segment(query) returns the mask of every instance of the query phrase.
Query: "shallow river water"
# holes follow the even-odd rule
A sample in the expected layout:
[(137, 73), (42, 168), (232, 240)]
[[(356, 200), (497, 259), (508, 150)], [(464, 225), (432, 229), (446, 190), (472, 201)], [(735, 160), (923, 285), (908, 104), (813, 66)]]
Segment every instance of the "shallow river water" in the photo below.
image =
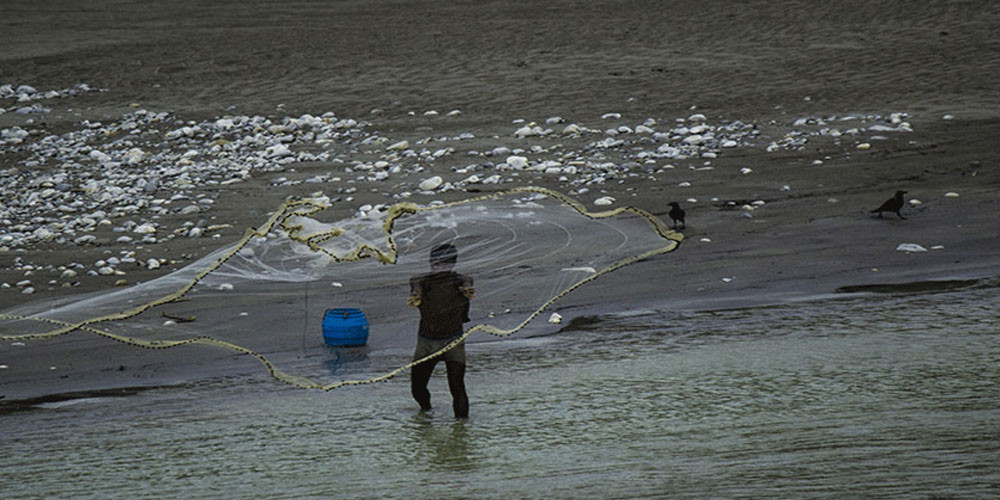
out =
[(1000, 300), (994, 287), (934, 294), (851, 297), (727, 311), (636, 314), (595, 318), (572, 331), (536, 338), (470, 344), (470, 420), (454, 421), (441, 365), (431, 384), (437, 409), (421, 414), (409, 397), (408, 376), (373, 386), (318, 392), (290, 388), (266, 378), (231, 378), (144, 391), (131, 396), (66, 400), (0, 416), (0, 497), (9, 498), (845, 498), (983, 499), (1000, 497)]

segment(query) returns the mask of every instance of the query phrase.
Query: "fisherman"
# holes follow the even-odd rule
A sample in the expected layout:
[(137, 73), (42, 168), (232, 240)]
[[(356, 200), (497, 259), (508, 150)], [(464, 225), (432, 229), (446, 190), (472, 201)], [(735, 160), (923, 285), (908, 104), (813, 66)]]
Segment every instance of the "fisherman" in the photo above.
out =
[[(468, 322), (469, 305), (474, 293), (473, 281), (471, 277), (453, 271), (458, 256), (457, 249), (452, 244), (442, 244), (433, 248), (430, 253), (430, 273), (415, 276), (410, 280), (411, 292), (406, 304), (420, 309), (420, 319), (417, 342), (414, 354), (414, 362), (440, 351), (463, 335), (463, 323)], [(455, 418), (468, 418), (469, 405), (464, 382), (466, 363), (465, 341), (448, 350), (414, 366), (411, 373), (411, 393), (424, 412), (432, 409), (430, 393), (427, 386), (434, 368), (439, 360), (445, 362)]]

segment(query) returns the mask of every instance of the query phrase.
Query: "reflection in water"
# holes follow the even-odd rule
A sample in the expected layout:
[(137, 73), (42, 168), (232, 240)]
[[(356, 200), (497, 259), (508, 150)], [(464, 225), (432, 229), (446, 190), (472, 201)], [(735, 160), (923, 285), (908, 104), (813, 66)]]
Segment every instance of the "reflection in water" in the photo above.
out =
[(470, 455), (470, 439), (466, 420), (452, 420), (434, 419), (432, 413), (416, 411), (410, 423), (411, 439), (414, 450), (411, 465), (431, 471), (449, 470), (454, 471), (466, 471), (475, 469), (475, 464)]
[(349, 368), (353, 370), (362, 369), (367, 369), (370, 365), (370, 361), (368, 358), (368, 348), (363, 346), (361, 347), (344, 347), (326, 346), (327, 354), (328, 359), (324, 362), (324, 366), (330, 374), (339, 374), (338, 372), (345, 368)]

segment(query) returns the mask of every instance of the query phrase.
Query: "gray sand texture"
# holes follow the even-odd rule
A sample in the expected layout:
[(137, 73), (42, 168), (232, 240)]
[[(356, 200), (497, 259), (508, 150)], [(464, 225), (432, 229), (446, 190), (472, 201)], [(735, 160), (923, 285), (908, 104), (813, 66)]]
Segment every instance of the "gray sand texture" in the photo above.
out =
[[(840, 2), (835, 5), (803, 2), (559, 2), (282, 3), (121, 2), (113, 10), (95, 2), (5, 3), (0, 58), (0, 191), (0, 312), (123, 290), (169, 274), (237, 241), (287, 200), (322, 194), (333, 200), (329, 218), (347, 219), (399, 203), (449, 202), (520, 186), (541, 186), (568, 195), (593, 211), (631, 205), (665, 218), (672, 200), (688, 211), (683, 244), (675, 251), (638, 262), (573, 292), (552, 309), (571, 318), (630, 309), (661, 311), (755, 306), (852, 292), (920, 290), (914, 283), (993, 279), (1000, 274), (998, 134), (1000, 58), (1000, 13), (987, 2)], [(267, 374), (252, 357), (201, 345), (147, 351), (77, 331), (54, 339), (0, 345), (2, 394), (8, 399), (117, 387), (158, 385), (236, 373)], [(897, 190), (907, 190), (904, 219), (870, 213)], [(385, 318), (405, 331), (408, 315)]]

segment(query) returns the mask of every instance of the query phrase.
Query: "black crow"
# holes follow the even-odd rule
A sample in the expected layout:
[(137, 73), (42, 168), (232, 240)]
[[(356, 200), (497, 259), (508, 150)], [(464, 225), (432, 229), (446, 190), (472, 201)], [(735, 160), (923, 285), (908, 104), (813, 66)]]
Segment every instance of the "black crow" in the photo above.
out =
[(900, 219), (906, 219), (901, 215), (900, 211), (904, 204), (903, 195), (907, 193), (906, 191), (896, 191), (894, 197), (889, 199), (876, 209), (871, 211), (871, 213), (878, 213), (880, 218), (883, 212), (895, 212)]
[(686, 228), (685, 217), (685, 211), (681, 208), (677, 202), (671, 202), (668, 204), (672, 207), (668, 215), (673, 220), (674, 225), (672, 229), (676, 229), (678, 222)]

